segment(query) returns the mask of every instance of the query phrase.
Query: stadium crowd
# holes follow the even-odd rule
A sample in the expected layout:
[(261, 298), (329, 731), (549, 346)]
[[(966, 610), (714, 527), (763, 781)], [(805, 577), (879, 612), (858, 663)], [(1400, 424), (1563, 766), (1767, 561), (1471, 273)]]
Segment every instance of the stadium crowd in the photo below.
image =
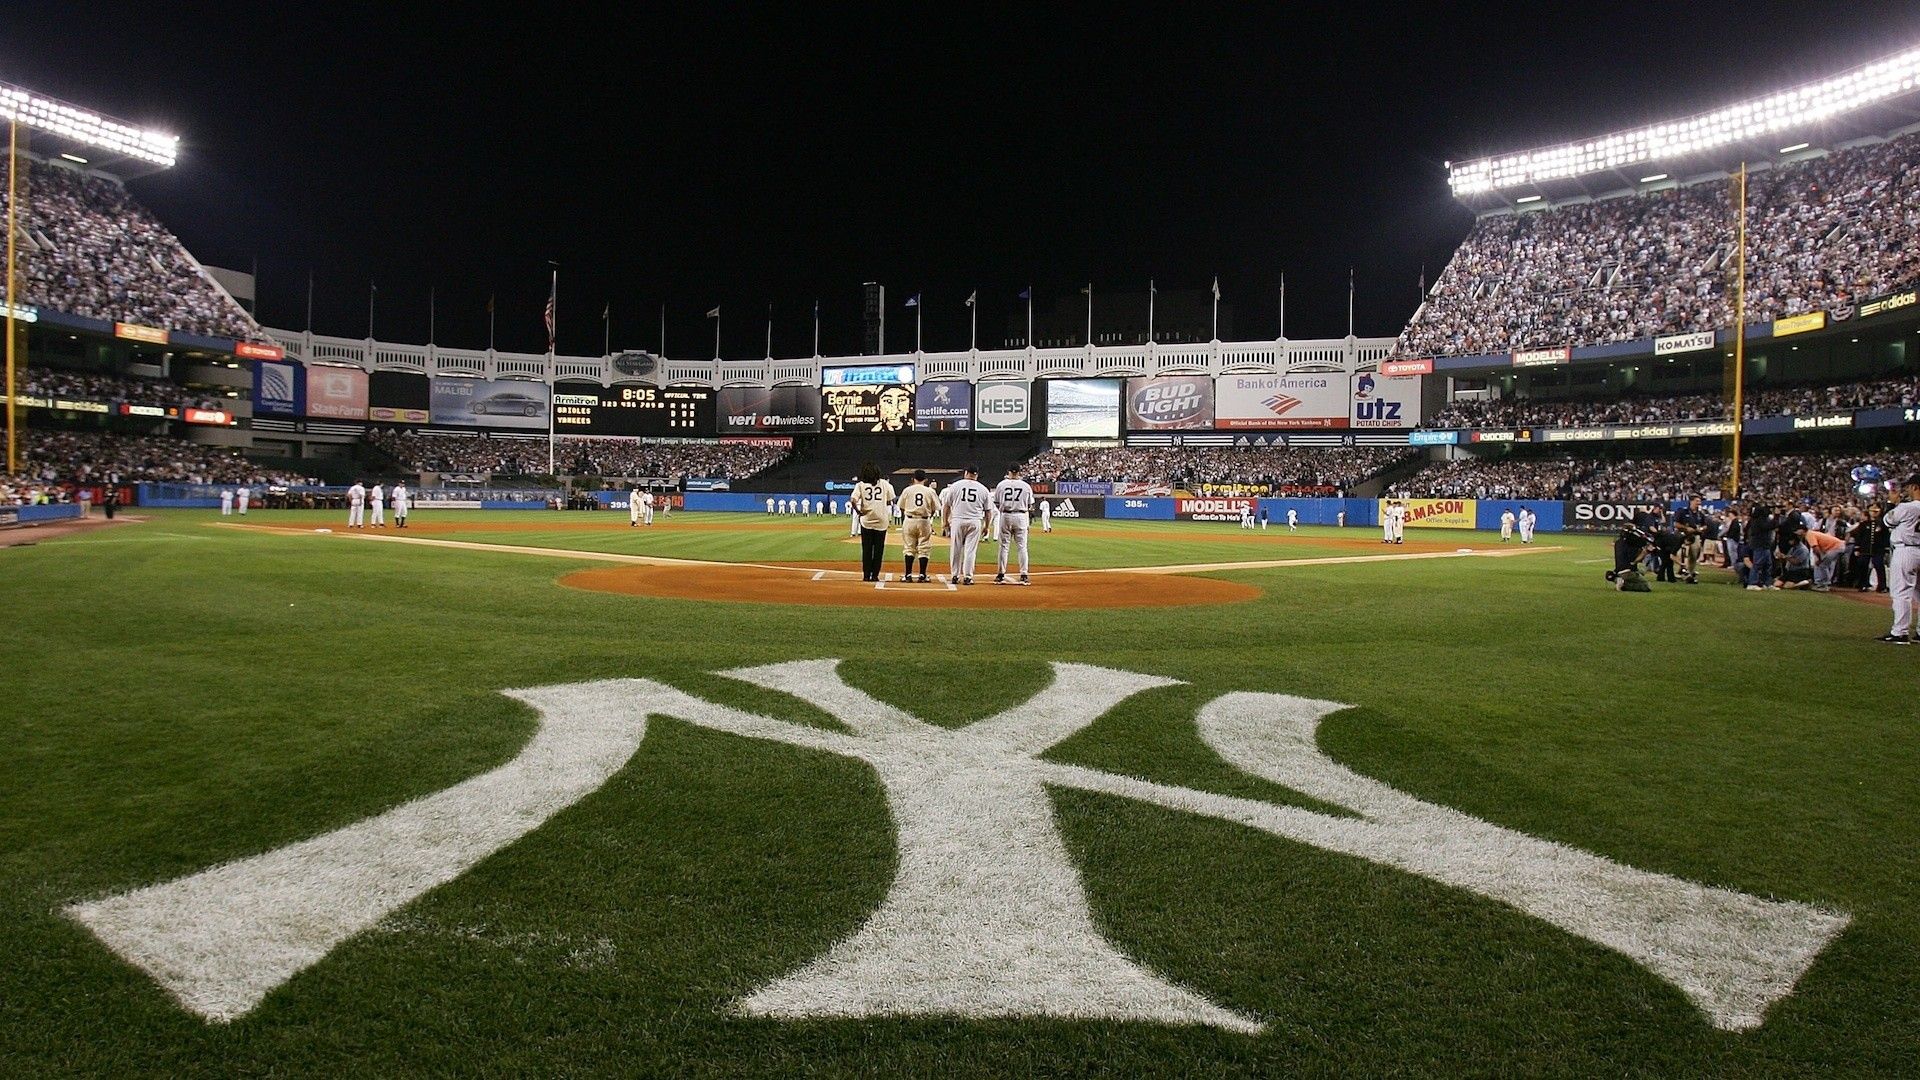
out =
[[(21, 237), (24, 244), (24, 302), (101, 320), (132, 322), (213, 337), (265, 341), (262, 331), (245, 311), (205, 276), (175, 236), (115, 182), (67, 168), (35, 162), (25, 175)], [(0, 215), (5, 213), (4, 188), (0, 188)]]
[[(650, 444), (631, 439), (564, 437), (555, 439), (554, 462), (562, 474), (666, 478), (677, 484), (686, 477), (745, 479), (768, 469), (791, 453), (788, 447), (738, 443)], [(547, 440), (419, 434), (409, 429), (371, 431), (367, 440), (408, 468), (427, 471), (532, 476), (548, 474)]]
[[(1478, 220), (1396, 344), (1397, 356), (1496, 354), (1524, 347), (1587, 345), (1718, 328), (1732, 323), (1730, 282), (1734, 233), (1730, 181), (1716, 181), (1640, 195)], [(1920, 280), (1920, 136), (1910, 135), (1881, 144), (1847, 150), (1753, 174), (1749, 182), (1747, 317), (1753, 323), (1810, 311), (1841, 308)]]
[(1411, 455), (1407, 448), (1375, 447), (1292, 448), (1288, 447), (1149, 448), (1137, 447), (1093, 448), (1050, 448), (1032, 457), (1022, 469), (1029, 482), (1132, 482), (1194, 489), (1204, 485), (1267, 485), (1278, 492), (1344, 492)]
[(0, 477), (7, 493), (0, 496), (18, 501), (22, 492), (36, 490), (59, 492), (76, 485), (115, 484), (154, 482), (242, 484), (261, 486), (309, 483), (307, 478), (261, 468), (234, 449), (198, 444), (174, 438), (28, 429), (25, 433), (22, 470), (13, 476)]
[[(1682, 501), (1695, 494), (1711, 500), (1722, 498), (1727, 477), (1726, 461), (1716, 458), (1651, 458), (1611, 461), (1558, 457), (1548, 458), (1459, 459), (1433, 463), (1393, 485), (1392, 492), (1403, 497), (1444, 498), (1578, 500), (1629, 504)], [(1853, 468), (1870, 461), (1892, 477), (1920, 472), (1920, 451), (1864, 453), (1855, 451), (1814, 454), (1758, 455), (1743, 460), (1742, 500), (1784, 506), (1852, 504), (1860, 501), (1850, 475)]]
[[(1659, 396), (1628, 396), (1589, 400), (1543, 400), (1528, 398), (1456, 400), (1421, 423), (1426, 428), (1579, 427), (1727, 418), (1732, 414), (1728, 397), (1718, 392)], [(1920, 375), (1897, 375), (1846, 383), (1809, 386), (1747, 388), (1744, 394), (1742, 413), (1748, 419), (1790, 414), (1797, 415), (1920, 405)]]
[(45, 368), (29, 368), (22, 382), (22, 396), (112, 402), (159, 406), (188, 406), (204, 408), (223, 408), (222, 399), (209, 397), (174, 383), (162, 380)]

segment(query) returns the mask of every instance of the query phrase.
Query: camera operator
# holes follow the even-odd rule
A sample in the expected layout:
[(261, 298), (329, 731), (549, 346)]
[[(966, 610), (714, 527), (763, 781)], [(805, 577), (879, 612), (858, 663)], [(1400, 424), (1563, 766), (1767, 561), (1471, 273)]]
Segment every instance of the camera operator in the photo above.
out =
[(1673, 523), (1681, 542), (1678, 552), (1682, 568), (1682, 575), (1688, 584), (1696, 584), (1698, 580), (1698, 569), (1702, 553), (1712, 522), (1702, 507), (1702, 498), (1698, 495), (1693, 495), (1689, 498), (1688, 505), (1675, 513)]

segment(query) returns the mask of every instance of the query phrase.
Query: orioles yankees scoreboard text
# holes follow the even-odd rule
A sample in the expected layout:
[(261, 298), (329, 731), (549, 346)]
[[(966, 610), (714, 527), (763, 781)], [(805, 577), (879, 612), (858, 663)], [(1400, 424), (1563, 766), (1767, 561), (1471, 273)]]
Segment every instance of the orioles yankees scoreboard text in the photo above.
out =
[(581, 434), (639, 436), (683, 435), (708, 435), (716, 430), (715, 391), (706, 388), (682, 387), (619, 386), (607, 388), (589, 388), (587, 392), (571, 389), (553, 394), (555, 430)]

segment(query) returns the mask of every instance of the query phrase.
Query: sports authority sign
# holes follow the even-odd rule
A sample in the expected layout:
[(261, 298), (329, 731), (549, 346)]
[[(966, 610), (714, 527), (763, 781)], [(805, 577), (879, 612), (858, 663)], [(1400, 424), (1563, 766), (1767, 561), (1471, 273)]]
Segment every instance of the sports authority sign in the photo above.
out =
[(1229, 767), (1339, 809), (1339, 813), (1168, 784), (1049, 759), (1043, 755), (1133, 696), (1181, 684), (1167, 677), (1055, 662), (1051, 684), (1023, 703), (963, 727), (947, 727), (909, 714), (842, 680), (838, 659), (810, 659), (722, 672), (723, 677), (801, 700), (834, 716), (841, 730), (792, 723), (712, 702), (651, 679), (617, 679), (507, 691), (539, 714), (538, 726), (519, 756), (487, 773), (326, 834), (159, 884), (69, 906), (64, 912), (205, 1021), (231, 1022), (353, 938), (537, 829), (620, 773), (643, 744), (652, 717), (665, 717), (727, 736), (809, 749), (862, 762), (885, 793), (898, 859), (889, 893), (851, 935), (744, 994), (730, 1012), (783, 1020), (942, 1016), (972, 1019), (1047, 1018), (1212, 1027), (1254, 1035), (1267, 1023), (1171, 981), (1106, 937), (1055, 817), (1049, 789), (1072, 789), (1141, 802), (1351, 857), (1483, 897), (1623, 956), (1684, 994), (1715, 1028), (1754, 1029), (1850, 922), (1841, 912), (1689, 882), (1527, 835), (1418, 798), (1356, 772), (1317, 749), (1319, 722), (1351, 705), (1277, 693), (1227, 692), (1198, 707), (1193, 735)]
[(1349, 378), (1342, 373), (1282, 375), (1224, 375), (1217, 380), (1215, 407), (1216, 426), (1223, 430), (1345, 429), (1350, 425)]

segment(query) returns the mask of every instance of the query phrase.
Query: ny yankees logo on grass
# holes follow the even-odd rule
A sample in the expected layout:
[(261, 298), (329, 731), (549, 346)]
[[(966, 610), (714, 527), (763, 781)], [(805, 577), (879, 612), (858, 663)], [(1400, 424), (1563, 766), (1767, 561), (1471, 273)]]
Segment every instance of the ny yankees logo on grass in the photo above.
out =
[(1177, 787), (1040, 759), (1040, 755), (1126, 699), (1174, 680), (1074, 664), (1054, 664), (1054, 683), (1022, 705), (955, 731), (925, 723), (844, 683), (836, 661), (821, 659), (724, 672), (742, 682), (797, 695), (836, 716), (847, 732), (792, 725), (709, 702), (648, 679), (621, 679), (507, 692), (540, 712), (540, 729), (516, 758), (491, 772), (337, 831), (159, 885), (67, 909), (105, 944), (155, 978), (188, 1009), (214, 1022), (245, 1016), (270, 992), (430, 889), (450, 881), (604, 784), (641, 746), (649, 716), (665, 716), (734, 735), (827, 751), (866, 762), (881, 782), (898, 832), (899, 869), (885, 900), (851, 937), (736, 1003), (739, 1014), (782, 1018), (915, 1016), (1048, 1017), (1204, 1025), (1257, 1034), (1263, 1023), (1205, 998), (1130, 959), (1101, 934), (1051, 813), (1049, 786), (1100, 792), (1216, 819), (1404, 870), (1499, 902), (1626, 956), (1679, 989), (1720, 1029), (1755, 1028), (1848, 922), (1845, 915), (1677, 880), (1503, 828), (1415, 798), (1344, 768), (1316, 747), (1319, 720), (1349, 706), (1273, 693), (1227, 693), (1201, 708), (1199, 737), (1235, 767), (1353, 812), (1353, 818)]

